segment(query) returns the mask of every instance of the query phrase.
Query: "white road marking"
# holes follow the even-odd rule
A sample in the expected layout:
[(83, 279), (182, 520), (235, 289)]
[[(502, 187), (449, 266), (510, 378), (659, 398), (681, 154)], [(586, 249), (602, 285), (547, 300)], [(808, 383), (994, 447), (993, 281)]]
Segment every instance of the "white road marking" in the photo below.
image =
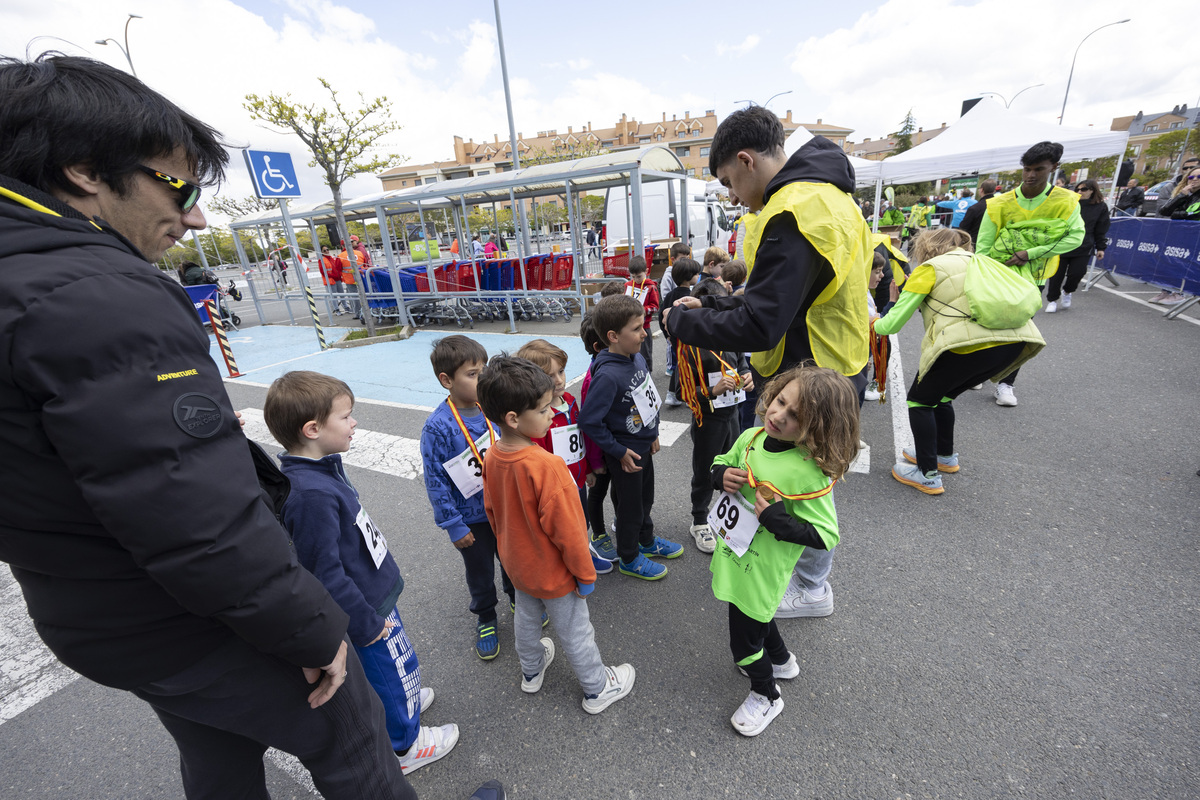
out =
[(670, 446), (674, 444), (682, 434), (689, 429), (691, 423), (685, 423), (662, 420), (660, 418), (659, 425), (659, 442), (661, 446)]
[(271, 748), (266, 752), (266, 757), (271, 763), (291, 777), (299, 786), (318, 798), (322, 796), (317, 791), (310, 774), (306, 767), (293, 755)]
[[(423, 474), (419, 440), (360, 429), (355, 430), (351, 450), (343, 455), (343, 463), (408, 479), (414, 479)], [(274, 439), (267, 427), (261, 409), (245, 408), (240, 411), (245, 421), (244, 433), (249, 438), (266, 445), (269, 452), (276, 453), (284, 448)]]
[(894, 345), (890, 348), (890, 357), (888, 366), (887, 389), (888, 402), (891, 406), (896, 463), (903, 462), (902, 449), (914, 447), (914, 441), (908, 419), (906, 386), (900, 352)]
[(858, 453), (854, 460), (849, 464), (848, 472), (866, 474), (870, 474), (870, 446), (868, 445)]
[(0, 568), (0, 724), (4, 723), (78, 679), (79, 675), (61, 664), (40, 639), (29, 616), (20, 588), (9, 568)]
[[(1154, 304), (1136, 297), (1130, 296), (1134, 293), (1128, 292), (1123, 292), (1113, 288), (1097, 284), (1092, 288), (1097, 288), (1126, 299), (1146, 307), (1160, 311), (1165, 315), (1174, 306), (1165, 306), (1158, 304)], [(1184, 321), (1196, 325), (1200, 325), (1200, 319), (1191, 318), (1182, 314), (1173, 319)]]

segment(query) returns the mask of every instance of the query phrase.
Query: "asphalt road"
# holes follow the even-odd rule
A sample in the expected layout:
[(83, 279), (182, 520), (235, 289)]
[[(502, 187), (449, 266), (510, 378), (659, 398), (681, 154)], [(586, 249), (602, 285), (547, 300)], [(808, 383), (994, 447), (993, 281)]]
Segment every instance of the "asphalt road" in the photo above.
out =
[[(961, 473), (946, 477), (946, 494), (928, 498), (889, 476), (894, 442), (890, 405), (863, 408), (863, 437), (872, 447), (872, 472), (854, 475), (835, 491), (842, 534), (832, 578), (837, 610), (827, 619), (780, 621), (781, 632), (800, 662), (801, 676), (780, 685), (787, 708), (762, 736), (745, 740), (728, 721), (749, 689), (728, 655), (725, 606), (710, 594), (708, 560), (688, 538), (688, 439), (684, 436), (657, 456), (657, 532), (687, 545), (663, 582), (647, 583), (615, 574), (601, 577), (590, 604), (599, 647), (608, 663), (630, 662), (639, 670), (632, 694), (595, 718), (582, 712), (580, 690), (564, 659), (554, 662), (539, 695), (522, 694), (509, 612), (500, 611), (501, 655), (490, 663), (476, 659), (460, 558), (433, 522), (422, 483), (352, 466), (348, 471), (407, 579), (400, 612), (421, 660), (424, 682), (438, 693), (427, 723), (458, 722), (463, 734), (455, 751), (410, 778), (423, 798), (465, 798), (483, 779), (499, 778), (519, 800), (686, 798), (1154, 798), (1165, 800), (1199, 797), (1200, 694), (1197, 535), (1200, 531), (1199, 327), (1104, 290), (1078, 294), (1071, 311), (1035, 318), (1050, 346), (1020, 374), (1017, 408), (999, 408), (987, 391), (968, 392), (956, 404)], [(78, 679), (0, 725), (0, 798), (126, 798), (181, 797), (174, 746), (145, 705), (128, 695)], [(356, 413), (360, 428), (417, 439), (424, 413), (363, 403)], [(313, 796), (273, 760), (267, 770), (273, 798)], [(915, 320), (898, 337), (906, 375), (915, 371), (920, 331)], [(265, 389), (231, 385), (234, 408), (261, 408)], [(685, 423), (686, 410), (674, 409), (663, 418)], [(1142, 299), (1156, 292), (1123, 280)], [(665, 390), (658, 340), (658, 388)], [(547, 327), (569, 334), (578, 322)]]

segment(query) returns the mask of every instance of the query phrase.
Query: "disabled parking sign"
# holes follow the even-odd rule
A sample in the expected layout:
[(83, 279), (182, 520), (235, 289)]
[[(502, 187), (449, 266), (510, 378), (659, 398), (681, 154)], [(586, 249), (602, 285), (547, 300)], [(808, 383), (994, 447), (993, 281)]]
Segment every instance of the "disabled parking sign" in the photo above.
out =
[(290, 154), (281, 152), (242, 150), (258, 197), (263, 199), (278, 198), (299, 198), (301, 194)]

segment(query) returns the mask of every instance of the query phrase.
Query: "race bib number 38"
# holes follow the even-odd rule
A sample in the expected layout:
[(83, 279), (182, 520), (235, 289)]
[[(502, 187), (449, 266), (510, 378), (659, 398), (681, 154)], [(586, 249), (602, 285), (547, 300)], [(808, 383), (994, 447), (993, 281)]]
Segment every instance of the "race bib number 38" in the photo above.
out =
[(752, 505), (739, 493), (723, 492), (709, 514), (707, 521), (712, 532), (723, 540), (728, 547), (740, 558), (747, 551), (759, 526), (759, 522)]
[[(463, 452), (443, 464), (448, 475), (464, 498), (470, 498), (483, 489), (482, 470), (482, 463), (475, 455), (471, 448), (467, 447)], [(475, 442), (476, 448), (479, 452), (481, 459), (485, 454), (492, 441), (489, 434), (486, 430)]]

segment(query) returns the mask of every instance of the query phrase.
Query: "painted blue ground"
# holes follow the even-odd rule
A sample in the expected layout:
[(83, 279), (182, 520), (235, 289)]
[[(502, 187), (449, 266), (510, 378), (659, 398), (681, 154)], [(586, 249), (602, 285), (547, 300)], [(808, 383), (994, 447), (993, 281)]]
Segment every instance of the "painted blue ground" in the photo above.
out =
[[(434, 341), (459, 331), (419, 331), (409, 339), (354, 348), (320, 351), (315, 332), (311, 327), (262, 326), (230, 334), (229, 341), (242, 376), (231, 381), (235, 383), (269, 384), (276, 378), (291, 370), (312, 370), (334, 376), (346, 382), (358, 399), (422, 406), (432, 408), (445, 399), (446, 393), (433, 374), (429, 357)], [(491, 357), (503, 350), (513, 354), (525, 343), (535, 338), (546, 338), (568, 353), (567, 377), (569, 382), (582, 375), (588, 362), (582, 342), (577, 336), (546, 336), (519, 334), (464, 333), (482, 344)], [(214, 339), (210, 347), (210, 355), (225, 375), (225, 366)], [(326, 341), (336, 341), (349, 329), (325, 328)]]

